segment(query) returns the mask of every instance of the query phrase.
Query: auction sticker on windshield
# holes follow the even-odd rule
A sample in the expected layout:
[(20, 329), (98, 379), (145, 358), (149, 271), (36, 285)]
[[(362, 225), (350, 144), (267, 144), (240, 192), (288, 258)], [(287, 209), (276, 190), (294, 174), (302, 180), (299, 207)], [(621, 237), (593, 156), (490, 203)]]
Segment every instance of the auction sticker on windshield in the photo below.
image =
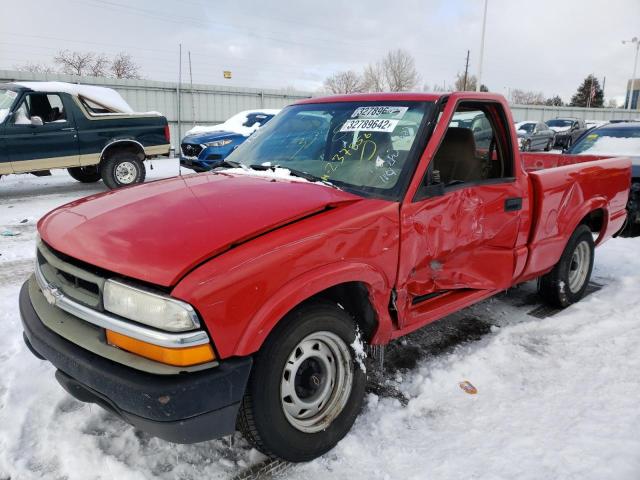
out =
[(363, 131), (385, 132), (389, 132), (393, 131), (400, 120), (378, 119), (372, 119), (366, 118), (364, 119), (350, 119), (345, 122), (340, 129), (340, 132)]
[(367, 106), (365, 107), (359, 107), (355, 109), (351, 116), (353, 118), (394, 119), (401, 119), (409, 108), (406, 106)]

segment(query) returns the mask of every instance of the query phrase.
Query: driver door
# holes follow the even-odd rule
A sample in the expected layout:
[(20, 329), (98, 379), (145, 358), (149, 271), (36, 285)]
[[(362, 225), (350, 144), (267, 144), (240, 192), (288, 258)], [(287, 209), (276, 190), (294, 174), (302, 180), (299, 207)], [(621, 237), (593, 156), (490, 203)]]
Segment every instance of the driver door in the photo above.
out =
[(76, 128), (72, 117), (65, 107), (62, 97), (56, 94), (34, 92), (25, 94), (21, 102), (11, 117), (6, 123), (5, 132), (6, 146), (13, 171), (17, 173), (79, 166), (79, 148)]
[(509, 138), (507, 118), (499, 104), (488, 105), (489, 102), (462, 102), (457, 108), (457, 112), (478, 111), (489, 126), (491, 139), (487, 143), (485, 130), (476, 141), (479, 131), (450, 124), (429, 166), (431, 180), (424, 179), (423, 186), (435, 183), (441, 184), (440, 193), (434, 196), (419, 190), (413, 202), (403, 204), (401, 212), (401, 250), (397, 285), (401, 328), (416, 322), (424, 323), (427, 316), (425, 305), (443, 295), (455, 292), (459, 296), (508, 288), (514, 276), (516, 243), (518, 239), (525, 192), (523, 185), (517, 182), (514, 175), (514, 156)]

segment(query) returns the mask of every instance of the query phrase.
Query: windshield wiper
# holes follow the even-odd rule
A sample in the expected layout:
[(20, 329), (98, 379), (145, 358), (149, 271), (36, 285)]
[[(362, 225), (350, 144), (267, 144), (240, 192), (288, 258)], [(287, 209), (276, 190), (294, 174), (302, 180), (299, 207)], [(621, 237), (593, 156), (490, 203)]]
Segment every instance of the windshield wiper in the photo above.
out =
[(306, 180), (313, 183), (321, 183), (336, 189), (340, 189), (339, 187), (329, 181), (319, 178), (313, 175), (306, 172), (293, 169), (292, 168), (279, 165), (265, 165), (253, 164), (248, 166), (249, 168), (260, 171), (264, 171), (269, 170), (275, 171), (276, 168), (280, 168), (288, 170), (292, 176), (305, 179)]
[(237, 162), (233, 161), (225, 160), (218, 165), (212, 170), (214, 170), (218, 168), (243, 168), (241, 164)]

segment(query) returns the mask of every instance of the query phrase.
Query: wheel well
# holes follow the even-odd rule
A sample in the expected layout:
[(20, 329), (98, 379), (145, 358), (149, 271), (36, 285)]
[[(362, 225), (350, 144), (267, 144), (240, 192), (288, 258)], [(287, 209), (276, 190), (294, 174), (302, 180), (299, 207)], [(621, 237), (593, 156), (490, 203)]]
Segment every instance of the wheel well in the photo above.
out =
[(588, 214), (581, 220), (580, 224), (584, 224), (588, 226), (592, 233), (599, 233), (603, 229), (604, 223), (605, 213), (603, 209), (598, 209), (593, 211)]
[(136, 155), (142, 162), (146, 157), (143, 147), (139, 143), (132, 141), (128, 141), (117, 141), (110, 144), (105, 147), (101, 155), (101, 160), (107, 158), (115, 153), (122, 152), (130, 152)]
[(370, 340), (375, 332), (378, 324), (376, 312), (369, 297), (369, 292), (367, 286), (361, 282), (345, 282), (331, 287), (314, 295), (303, 302), (304, 303), (319, 299), (328, 300), (334, 303), (349, 313), (361, 330), (366, 341)]

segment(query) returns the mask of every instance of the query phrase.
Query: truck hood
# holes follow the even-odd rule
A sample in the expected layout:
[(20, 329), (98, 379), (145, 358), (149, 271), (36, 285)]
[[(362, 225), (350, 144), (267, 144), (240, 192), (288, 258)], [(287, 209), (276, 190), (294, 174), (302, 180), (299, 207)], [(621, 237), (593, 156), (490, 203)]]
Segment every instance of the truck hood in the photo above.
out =
[(163, 286), (173, 286), (194, 267), (232, 247), (275, 229), (341, 204), (359, 201), (361, 197), (323, 185), (295, 180), (239, 175), (219, 172), (173, 178), (91, 196), (60, 207), (44, 216), (38, 224), (39, 236), (52, 248), (73, 258), (120, 275)]

